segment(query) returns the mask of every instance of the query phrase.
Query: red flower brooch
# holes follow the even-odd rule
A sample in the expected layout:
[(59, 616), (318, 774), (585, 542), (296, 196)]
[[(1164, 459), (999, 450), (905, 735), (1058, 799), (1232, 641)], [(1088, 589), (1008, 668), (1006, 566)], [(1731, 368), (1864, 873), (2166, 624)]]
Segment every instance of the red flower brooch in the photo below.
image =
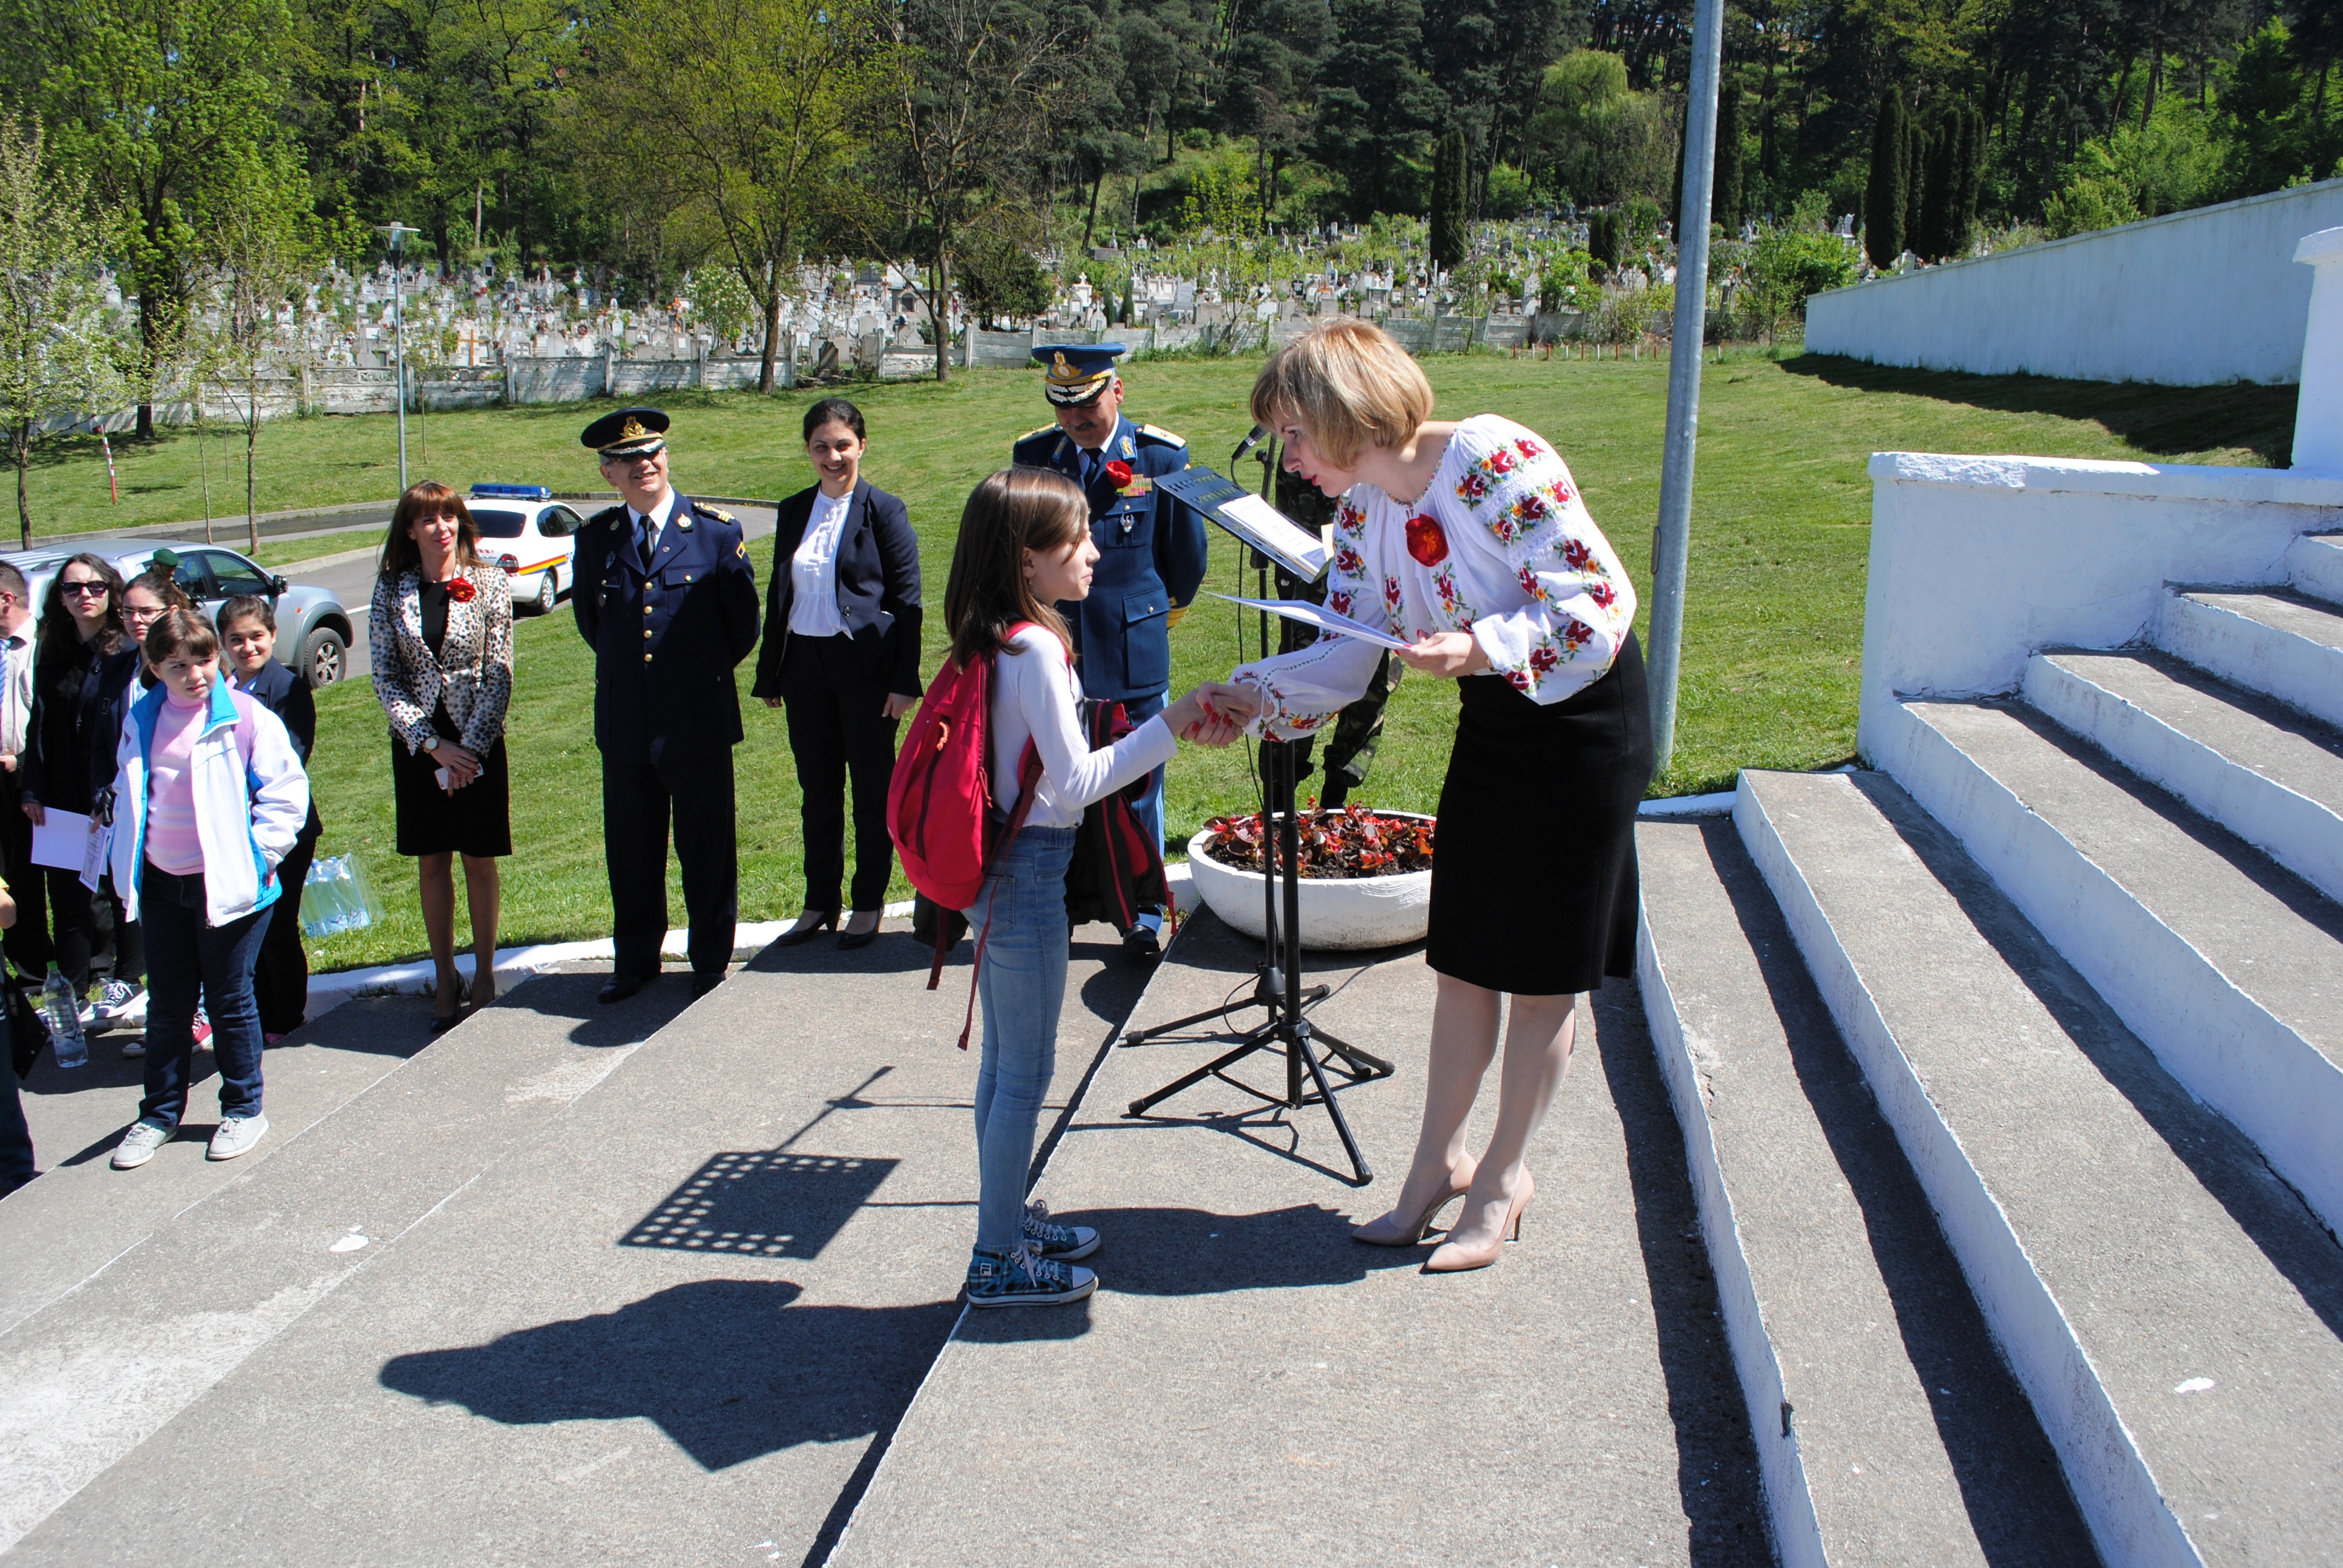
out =
[(460, 576), (449, 580), (446, 588), (450, 600), (460, 603), (468, 603), (476, 598), (478, 590), (473, 583), (467, 578)]
[(1128, 463), (1119, 460), (1111, 460), (1106, 464), (1104, 470), (1106, 476), (1118, 489), (1127, 487), (1133, 477), (1133, 471)]
[(1435, 566), (1447, 557), (1448, 548), (1443, 531), (1436, 518), (1427, 513), (1410, 518), (1405, 526), (1406, 547), (1412, 558), (1427, 568)]

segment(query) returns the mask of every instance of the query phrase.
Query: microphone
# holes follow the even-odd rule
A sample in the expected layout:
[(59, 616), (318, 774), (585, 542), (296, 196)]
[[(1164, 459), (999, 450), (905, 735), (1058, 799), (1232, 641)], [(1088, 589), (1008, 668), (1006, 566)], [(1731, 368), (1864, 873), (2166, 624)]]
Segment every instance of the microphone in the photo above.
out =
[(1232, 454), (1231, 462), (1232, 468), (1238, 464), (1265, 438), (1272, 434), (1265, 426), (1256, 423)]

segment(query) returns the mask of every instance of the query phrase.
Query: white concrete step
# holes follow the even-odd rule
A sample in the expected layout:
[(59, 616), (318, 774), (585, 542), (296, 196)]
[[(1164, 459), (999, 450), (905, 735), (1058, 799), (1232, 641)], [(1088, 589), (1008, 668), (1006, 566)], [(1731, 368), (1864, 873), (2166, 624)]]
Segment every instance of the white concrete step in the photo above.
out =
[(2039, 1422), (1998, 1352), (1916, 1177), (1800, 960), (1782, 916), (1727, 819), (1638, 827), (1644, 910), (1637, 979), (1654, 1041), (1684, 1136), (1705, 1242), (1758, 1452), (1777, 1550), (1784, 1564), (2089, 1563), (2097, 1554)]
[(2304, 595), (2331, 602), (2343, 603), (2343, 533), (2298, 535), (2286, 552), (2285, 563), (2291, 584)]
[(2154, 644), (2186, 661), (2250, 690), (2265, 693), (2330, 724), (2343, 724), (2343, 608), (2283, 590), (2252, 591), (2175, 590), (2159, 608), (2152, 632)]
[(2194, 1101), (1945, 830), (1880, 774), (1796, 776), (1744, 772), (1735, 820), (1839, 1026), (1926, 1191), (1994, 1332), (2035, 1406), (2106, 1562), (2132, 1566), (2332, 1563), (2343, 1534), (2343, 1252), (2235, 1127)]
[(2017, 704), (1910, 702), (1913, 740), (1889, 769), (1936, 819), (1947, 826), (2033, 922), (2193, 1093), (2235, 1121), (2333, 1229), (2343, 1229), (2343, 910), (2216, 825)]
[(2068, 652), (2036, 654), (2028, 663), (2023, 691), (2027, 700), (2147, 779), (2170, 791), (2277, 859), (2331, 898), (2343, 901), (2343, 736), (2278, 704), (2151, 652)]

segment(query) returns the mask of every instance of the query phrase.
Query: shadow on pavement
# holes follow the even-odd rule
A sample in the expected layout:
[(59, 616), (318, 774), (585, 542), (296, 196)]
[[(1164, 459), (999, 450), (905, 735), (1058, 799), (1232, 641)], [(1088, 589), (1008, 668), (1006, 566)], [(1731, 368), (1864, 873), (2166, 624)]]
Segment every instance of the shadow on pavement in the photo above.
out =
[(378, 1378), (385, 1387), (429, 1402), (459, 1404), (482, 1418), (510, 1425), (643, 1418), (652, 1421), (703, 1468), (713, 1473), (799, 1444), (846, 1441), (891, 1433), (960, 1311), (956, 1300), (886, 1308), (795, 1305), (802, 1287), (788, 1282), (708, 1280), (671, 1287), (608, 1312), (519, 1329), (484, 1344), (403, 1354), (385, 1362)]
[(1351, 1283), (1384, 1270), (1418, 1268), (1437, 1241), (1414, 1248), (1377, 1248), (1351, 1241), (1352, 1217), (1314, 1203), (1245, 1215), (1217, 1214), (1190, 1208), (1120, 1208), (1051, 1215), (1057, 1221), (1094, 1225), (1105, 1235), (1111, 1251), (1098, 1261), (1106, 1287), (1118, 1294), (1178, 1296)]
[(620, 1246), (809, 1260), (817, 1256), (900, 1162), (895, 1159), (843, 1157), (772, 1150), (717, 1152), (620, 1239)]

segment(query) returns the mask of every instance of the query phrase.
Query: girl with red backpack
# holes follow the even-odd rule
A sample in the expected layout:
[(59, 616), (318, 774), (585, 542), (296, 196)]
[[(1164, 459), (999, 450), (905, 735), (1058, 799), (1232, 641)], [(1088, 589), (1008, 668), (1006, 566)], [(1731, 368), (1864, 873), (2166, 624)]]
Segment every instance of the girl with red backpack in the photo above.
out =
[(977, 984), (983, 1017), (982, 1054), (974, 1102), (981, 1180), (977, 1233), (967, 1284), (970, 1304), (985, 1307), (1059, 1304), (1089, 1296), (1098, 1282), (1091, 1270), (1071, 1266), (1100, 1245), (1094, 1229), (1052, 1223), (1041, 1204), (1024, 1205), (1039, 1111), (1052, 1076), (1069, 943), (1064, 880), (1084, 807), (1169, 760), (1181, 738), (1225, 746), (1241, 732), (1241, 720), (1216, 701), (1224, 695), (1249, 715), (1252, 695), (1212, 683), (1196, 688), (1108, 749), (1091, 751), (1079, 719), (1070, 637), (1054, 604), (1086, 598), (1097, 556), (1084, 494), (1071, 480), (1044, 469), (998, 471), (977, 487), (964, 511), (945, 601), (956, 668), (991, 662), (984, 752), (993, 828), (1011, 835), (985, 859), (983, 884), (967, 915), (980, 932)]

